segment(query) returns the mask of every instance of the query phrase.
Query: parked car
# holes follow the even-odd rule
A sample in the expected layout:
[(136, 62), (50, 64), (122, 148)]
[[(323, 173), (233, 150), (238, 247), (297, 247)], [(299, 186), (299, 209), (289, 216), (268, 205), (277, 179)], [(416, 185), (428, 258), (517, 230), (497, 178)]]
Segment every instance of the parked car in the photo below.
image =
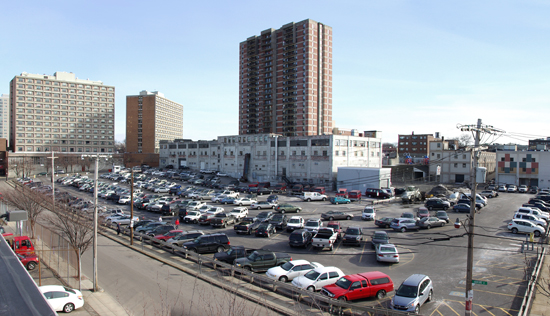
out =
[(280, 266), (269, 268), (266, 273), (266, 276), (274, 280), (285, 282), (292, 281), (294, 278), (302, 276), (313, 269), (324, 266), (322, 264), (315, 262), (310, 262), (306, 260), (292, 260), (294, 261), (289, 261)]
[[(38, 262), (39, 258), (36, 254), (28, 253), (16, 253), (17, 256), (23, 265), (24, 266), (25, 266), (28, 271), (32, 271), (33, 270), (38, 266)], [(1, 228), (0, 233), (3, 233)]]
[(405, 232), (409, 230), (418, 230), (419, 228), (415, 219), (405, 218), (395, 218), (391, 223), (390, 227), (394, 230), (397, 231)]
[(351, 203), (351, 200), (345, 197), (341, 196), (337, 196), (335, 197), (330, 197), (329, 200), (332, 204), (347, 204)]
[(256, 272), (265, 271), (273, 267), (282, 265), (287, 262), (292, 261), (292, 257), (288, 254), (279, 252), (274, 252), (266, 250), (256, 250), (251, 254), (247, 257), (241, 258), (235, 260), (235, 266), (236, 266), (245, 270)]
[(264, 237), (268, 237), (268, 239), (271, 235), (276, 233), (276, 229), (275, 226), (269, 223), (263, 222), (265, 223), (261, 223), (256, 230), (255, 235), (257, 237), (259, 236)]
[(259, 201), (252, 203), (250, 206), (251, 209), (258, 209), (256, 210), (265, 209), (275, 209), (277, 206), (277, 204), (271, 202), (263, 201)]
[(471, 209), (470, 205), (463, 203), (459, 203), (453, 206), (453, 211), (455, 212), (459, 212), (470, 213)]
[(308, 219), (305, 224), (304, 228), (309, 231), (315, 233), (323, 226), (321, 219)]
[(69, 313), (76, 309), (81, 308), (84, 304), (82, 293), (78, 290), (59, 285), (45, 285), (38, 288), (54, 311), (62, 311), (66, 313)]
[(548, 225), (547, 224), (546, 220), (540, 218), (534, 215), (530, 214), (519, 213), (515, 213), (513, 217), (513, 219), (520, 219), (532, 222), (533, 223), (544, 228)]
[(265, 212), (261, 212), (255, 217), (262, 222), (268, 222), (273, 217), (274, 213), (270, 211), (263, 211)]
[(274, 226), (276, 230), (282, 230), (286, 229), (288, 221), (287, 215), (283, 214), (274, 214), (272, 218), (270, 219), (269, 223), (273, 225)]
[(419, 207), (417, 211), (417, 217), (421, 219), (422, 218), (431, 216), (429, 210), (425, 207)]
[(446, 211), (437, 211), (435, 217), (439, 218), (439, 219), (443, 220), (447, 223), (449, 223), (449, 217)]
[(418, 227), (421, 228), (429, 229), (433, 227), (444, 227), (446, 223), (446, 221), (438, 218), (436, 217), (425, 217), (420, 219), (417, 223)]
[(369, 197), (369, 198), (386, 199), (390, 198), (391, 196), (388, 192), (382, 189), (372, 188), (367, 188), (365, 192), (365, 196)]
[(498, 189), (499, 192), (507, 192), (507, 186), (505, 185), (500, 185)]
[(293, 212), (298, 213), (302, 211), (302, 208), (297, 206), (285, 203), (281, 203), (283, 204), (278, 204), (276, 208), (276, 211), (281, 213), (283, 214), (289, 212)]
[(266, 201), (272, 203), (277, 204), (279, 200), (279, 196), (277, 195), (272, 195), (268, 196), (268, 197)]
[(194, 230), (192, 231), (184, 231), (180, 234), (175, 236), (172, 238), (167, 240), (167, 244), (168, 243), (179, 246), (180, 247), (185, 243), (193, 240), (205, 234), (200, 230)]
[(314, 292), (322, 289), (322, 287), (328, 285), (333, 284), (339, 280), (340, 278), (344, 276), (344, 273), (338, 268), (332, 266), (330, 267), (319, 267), (309, 271), (309, 272), (302, 276), (295, 278), (291, 284), (301, 289), (305, 289), (311, 292)]
[(342, 219), (348, 220), (352, 220), (353, 218), (353, 214), (340, 211), (338, 211), (332, 210), (321, 214), (321, 219), (331, 221), (336, 220), (344, 220)]
[(516, 186), (512, 184), (510, 184), (509, 186), (508, 184), (507, 191), (508, 192), (516, 193), (518, 191), (517, 186)]
[(362, 229), (359, 227), (348, 227), (344, 233), (343, 240), (343, 244), (348, 244), (353, 245), (360, 246), (361, 243), (363, 239), (362, 235)]
[(364, 220), (370, 221), (371, 220), (375, 220), (376, 218), (376, 210), (374, 207), (370, 206), (367, 206), (363, 209), (361, 219)]
[(338, 281), (333, 284), (324, 286), (322, 289), (321, 293), (333, 299), (344, 301), (349, 301), (371, 297), (375, 297), (378, 299), (383, 299), (388, 292), (392, 292), (394, 289), (394, 284), (390, 277), (384, 273), (377, 271), (373, 271), (351, 275), (342, 276)]
[(303, 229), (305, 225), (305, 220), (300, 216), (293, 216), (288, 220), (287, 225), (286, 229), (288, 233), (298, 229)]
[(389, 217), (383, 217), (383, 218), (375, 220), (375, 225), (382, 228), (389, 228), (391, 223), (391, 221), (395, 218)]
[(431, 280), (428, 276), (421, 274), (413, 274), (404, 281), (397, 290), (390, 303), (390, 309), (408, 312), (413, 312), (416, 314), (420, 314), (420, 308), (423, 304), (432, 300), (433, 292), (433, 285)]
[(226, 234), (222, 233), (217, 233), (213, 234), (209, 234), (200, 236), (194, 240), (189, 242), (183, 243), (183, 248), (196, 253), (209, 253), (222, 252), (228, 250), (230, 247), (230, 243), (228, 238)]
[(247, 234), (249, 235), (256, 231), (258, 227), (262, 222), (262, 221), (255, 217), (247, 217), (243, 219), (240, 222), (234, 226), (234, 229), (235, 233), (240, 234)]
[(508, 227), (508, 228), (513, 234), (517, 234), (519, 232), (528, 234), (533, 233), (535, 237), (539, 237), (545, 233), (545, 232), (544, 228), (529, 221), (518, 219), (514, 219), (509, 222)]
[(372, 249), (373, 249), (377, 248), (375, 247), (381, 244), (389, 244), (389, 240), (390, 238), (387, 232), (385, 231), (375, 231), (372, 236), (371, 239), (371, 245)]
[(528, 188), (526, 185), (520, 185), (517, 189), (518, 193), (527, 193), (529, 189)]
[(434, 198), (426, 200), (425, 205), (425, 207), (429, 210), (448, 210), (446, 209), (450, 208), (450, 203), (441, 199), (437, 198)]
[(376, 258), (378, 262), (400, 263), (399, 262), (399, 254), (396, 246), (392, 244), (380, 244), (376, 246)]
[(229, 264), (234, 264), (235, 260), (239, 258), (243, 258), (248, 256), (253, 253), (257, 249), (248, 249), (242, 246), (232, 246), (228, 251), (224, 252), (219, 252), (214, 254), (214, 259), (220, 261), (225, 262)]
[(484, 190), (480, 193), (479, 193), (481, 196), (489, 198), (493, 198), (498, 196), (498, 193), (496, 191), (490, 190)]
[(362, 198), (362, 192), (359, 190), (354, 190), (350, 191), (348, 196), (351, 201), (360, 201)]
[(292, 247), (302, 247), (306, 248), (309, 244), (311, 244), (313, 236), (313, 233), (304, 229), (299, 229), (292, 232), (289, 237), (289, 246)]

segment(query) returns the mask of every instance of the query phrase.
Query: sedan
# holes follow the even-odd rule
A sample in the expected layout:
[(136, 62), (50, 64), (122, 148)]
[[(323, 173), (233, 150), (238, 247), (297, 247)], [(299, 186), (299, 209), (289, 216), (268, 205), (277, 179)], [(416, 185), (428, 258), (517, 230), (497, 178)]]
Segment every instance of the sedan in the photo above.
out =
[(470, 205), (465, 204), (461, 203), (460, 203), (453, 206), (453, 211), (455, 212), (459, 212), (470, 213)]
[(377, 261), (382, 262), (399, 263), (399, 254), (397, 249), (395, 245), (391, 244), (379, 244), (376, 248), (376, 257)]
[(446, 223), (446, 221), (438, 218), (436, 217), (427, 217), (420, 219), (417, 224), (420, 228), (431, 229), (429, 228), (436, 227), (444, 227)]
[(351, 200), (347, 198), (341, 197), (332, 197), (329, 199), (332, 204), (347, 204), (351, 203)]
[(38, 290), (42, 293), (53, 310), (58, 311), (62, 311), (68, 313), (83, 306), (84, 302), (82, 294), (79, 290), (67, 288), (67, 287), (55, 285), (47, 285), (45, 286), (40, 286)]
[(273, 209), (278, 205), (276, 204), (271, 202), (263, 201), (253, 203), (250, 207), (252, 209), (258, 209), (256, 210), (265, 209), (269, 209), (269, 208)]
[(517, 192), (517, 187), (514, 185), (509, 185), (507, 189), (507, 192), (515, 192), (513, 193)]
[(383, 218), (375, 220), (375, 225), (382, 228), (389, 228), (391, 223), (391, 221), (395, 218), (389, 217), (383, 217)]
[(260, 236), (264, 237), (264, 236), (269, 238), (271, 235), (276, 233), (276, 229), (275, 226), (269, 223), (261, 223), (256, 230), (255, 235), (256, 237)]
[(440, 219), (446, 221), (444, 222), (449, 223), (449, 217), (446, 211), (437, 211), (436, 215), (434, 216)]
[(255, 203), (257, 203), (257, 201), (249, 198), (240, 198), (235, 200), (234, 200), (233, 204), (236, 205), (242, 206), (245, 205), (251, 205)]
[(266, 272), (266, 276), (274, 280), (278, 280), (282, 282), (286, 282), (291, 281), (295, 278), (304, 275), (308, 272), (318, 267), (322, 267), (323, 265), (319, 263), (315, 262), (310, 263), (309, 261), (305, 260), (292, 260), (294, 261), (289, 261), (284, 264), (283, 265), (271, 268)]
[(353, 214), (347, 213), (340, 211), (329, 211), (326, 213), (321, 214), (321, 218), (324, 220), (330, 220), (328, 221), (339, 220), (344, 219), (349, 220), (353, 219)]

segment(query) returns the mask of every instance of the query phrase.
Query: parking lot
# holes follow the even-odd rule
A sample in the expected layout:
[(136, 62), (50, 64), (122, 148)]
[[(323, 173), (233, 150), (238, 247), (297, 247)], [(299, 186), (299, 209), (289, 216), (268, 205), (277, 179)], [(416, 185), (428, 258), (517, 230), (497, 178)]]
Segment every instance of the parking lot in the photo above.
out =
[[(369, 201), (354, 202), (350, 204), (332, 205), (328, 201), (304, 202), (293, 196), (280, 195), (279, 203), (285, 202), (303, 207), (303, 211), (298, 214), (291, 213), (286, 216), (300, 215), (306, 219), (313, 218), (318, 219), (323, 212), (334, 210), (349, 212), (354, 215), (354, 219), (340, 221), (343, 227), (358, 226), (362, 228), (364, 240), (359, 247), (345, 246), (338, 242), (333, 251), (325, 250), (290, 248), (288, 244), (288, 233), (284, 231), (276, 233), (269, 238), (262, 238), (251, 235), (236, 235), (232, 228), (214, 228), (192, 224), (180, 224), (180, 229), (224, 232), (228, 235), (232, 245), (242, 245), (246, 247), (267, 249), (291, 254), (293, 259), (304, 259), (325, 265), (339, 267), (346, 275), (369, 271), (380, 271), (390, 275), (397, 288), (401, 282), (413, 273), (421, 273), (430, 276), (434, 283), (434, 301), (422, 307), (421, 313), (427, 315), (447, 315), (462, 314), (464, 310), (464, 292), (465, 286), (467, 238), (464, 227), (456, 230), (452, 224), (457, 218), (463, 221), (467, 214), (449, 212), (450, 223), (443, 227), (402, 233), (386, 228), (380, 229), (371, 221), (361, 221), (361, 212), (366, 205), (370, 205)], [(501, 193), (499, 197), (488, 200), (489, 204), (476, 215), (474, 265), (474, 280), (486, 282), (486, 285), (474, 284), (474, 314), (505, 315), (515, 315), (523, 298), (526, 283), (525, 275), (529, 272), (527, 266), (535, 257), (537, 248), (521, 253), (522, 242), (526, 240), (525, 235), (513, 235), (506, 227), (516, 209), (529, 199), (530, 194), (508, 193)], [(400, 254), (400, 263), (396, 264), (380, 263), (376, 261), (375, 253), (370, 244), (370, 236), (377, 230), (386, 230), (390, 237), (390, 242), (396, 245)], [(414, 212), (422, 204), (404, 205), (397, 203), (385, 203), (377, 206), (377, 218), (386, 217), (399, 217), (401, 213), (407, 211)], [(377, 305), (388, 306), (391, 295), (381, 301), (370, 299), (352, 302), (354, 304)], [(134, 208), (134, 215), (157, 221), (159, 215)], [(91, 194), (79, 192), (76, 188), (57, 186), (75, 195), (91, 200)], [(266, 210), (250, 210), (251, 217)], [(129, 205), (119, 206), (129, 214)], [(231, 210), (232, 205), (222, 205), (226, 211)], [(257, 197), (260, 201), (265, 200), (267, 195)], [(170, 221), (176, 218), (166, 217), (162, 219)]]

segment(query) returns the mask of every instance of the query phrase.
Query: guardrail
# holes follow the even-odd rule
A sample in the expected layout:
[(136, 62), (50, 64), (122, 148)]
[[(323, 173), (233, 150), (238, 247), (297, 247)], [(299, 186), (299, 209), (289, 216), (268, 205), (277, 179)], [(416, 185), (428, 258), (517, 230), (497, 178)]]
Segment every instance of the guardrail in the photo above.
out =
[(527, 288), (519, 310), (518, 316), (529, 316), (533, 299), (533, 295), (535, 294), (537, 287), (537, 283), (540, 272), (545, 258), (546, 246), (543, 242), (547, 242), (550, 231), (550, 229), (548, 229), (543, 237), (541, 237), (541, 251), (537, 257), (536, 262), (528, 282)]

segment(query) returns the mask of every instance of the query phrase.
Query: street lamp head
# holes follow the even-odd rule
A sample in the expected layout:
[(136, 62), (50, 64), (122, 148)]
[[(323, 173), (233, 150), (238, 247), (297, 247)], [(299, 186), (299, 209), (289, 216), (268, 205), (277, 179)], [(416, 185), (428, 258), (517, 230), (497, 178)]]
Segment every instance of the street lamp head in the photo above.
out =
[(458, 229), (461, 227), (461, 223), (459, 219), (460, 218), (457, 218), (455, 224), (454, 222), (454, 226), (457, 230)]

